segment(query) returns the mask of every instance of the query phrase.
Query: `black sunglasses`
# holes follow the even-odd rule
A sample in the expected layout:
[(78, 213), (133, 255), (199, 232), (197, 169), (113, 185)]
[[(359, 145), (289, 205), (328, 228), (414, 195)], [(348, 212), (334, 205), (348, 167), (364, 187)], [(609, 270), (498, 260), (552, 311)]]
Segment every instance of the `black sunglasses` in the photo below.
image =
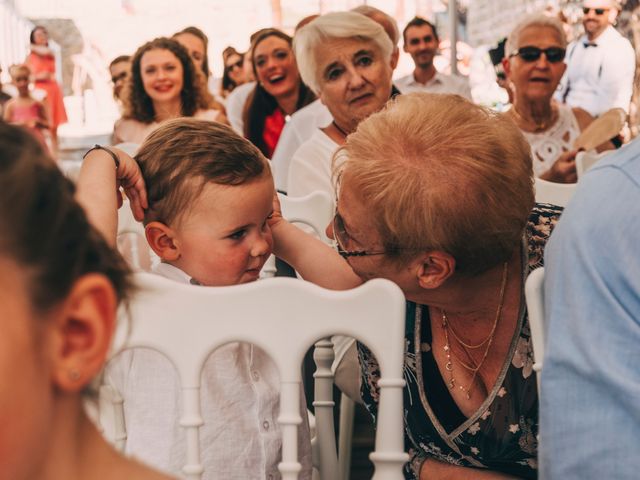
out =
[(594, 11), (597, 16), (601, 16), (602, 15), (610, 9), (600, 8), (591, 8), (585, 7), (582, 9), (584, 14), (585, 15), (589, 14), (590, 11)]
[(226, 67), (227, 71), (231, 71), (235, 69), (236, 68), (241, 68), (243, 64), (243, 60), (240, 60), (236, 62), (228, 65)]
[(543, 52), (550, 63), (557, 63), (563, 61), (565, 57), (566, 49), (559, 47), (550, 47), (546, 49), (542, 49), (534, 46), (526, 46), (520, 48), (511, 54), (510, 57), (519, 56), (526, 62), (533, 62), (538, 60)]

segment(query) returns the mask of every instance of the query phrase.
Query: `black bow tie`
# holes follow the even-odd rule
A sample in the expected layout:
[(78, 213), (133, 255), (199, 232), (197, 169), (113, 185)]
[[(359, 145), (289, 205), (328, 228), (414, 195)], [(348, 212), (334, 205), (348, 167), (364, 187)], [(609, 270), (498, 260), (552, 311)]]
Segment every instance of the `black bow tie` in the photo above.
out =
[(596, 47), (599, 46), (595, 43), (588, 42), (584, 42), (583, 44), (585, 48), (592, 47)]

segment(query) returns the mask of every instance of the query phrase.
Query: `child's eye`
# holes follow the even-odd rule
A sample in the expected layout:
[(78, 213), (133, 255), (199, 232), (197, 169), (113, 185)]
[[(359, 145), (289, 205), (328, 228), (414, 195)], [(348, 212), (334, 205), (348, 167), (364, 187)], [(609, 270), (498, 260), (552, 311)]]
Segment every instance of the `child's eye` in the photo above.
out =
[(233, 240), (239, 240), (245, 237), (247, 232), (246, 229), (241, 229), (229, 235), (228, 238), (232, 239)]

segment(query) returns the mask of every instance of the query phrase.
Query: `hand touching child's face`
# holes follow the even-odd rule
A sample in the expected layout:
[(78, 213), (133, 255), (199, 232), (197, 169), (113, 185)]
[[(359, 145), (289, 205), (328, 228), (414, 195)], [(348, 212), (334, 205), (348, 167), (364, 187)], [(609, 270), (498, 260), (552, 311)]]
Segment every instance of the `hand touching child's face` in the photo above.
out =
[(272, 250), (272, 235), (266, 219), (271, 215), (274, 190), (273, 179), (269, 176), (263, 176), (248, 183), (236, 186), (211, 183), (205, 185), (203, 191), (190, 207), (190, 211), (182, 216), (174, 228), (175, 233), (174, 242), (179, 250), (179, 258), (172, 263), (203, 285), (212, 286), (232, 285), (250, 282), (257, 279), (260, 271)]

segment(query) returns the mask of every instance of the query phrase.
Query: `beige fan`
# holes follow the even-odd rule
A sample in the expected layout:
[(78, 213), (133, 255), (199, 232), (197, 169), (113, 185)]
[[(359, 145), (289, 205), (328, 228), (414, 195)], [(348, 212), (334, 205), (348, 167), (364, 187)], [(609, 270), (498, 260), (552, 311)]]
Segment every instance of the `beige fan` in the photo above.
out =
[(588, 126), (583, 130), (574, 143), (574, 148), (577, 149), (591, 150), (619, 134), (626, 120), (626, 114), (624, 110), (620, 108), (615, 108), (609, 110), (596, 119)]

